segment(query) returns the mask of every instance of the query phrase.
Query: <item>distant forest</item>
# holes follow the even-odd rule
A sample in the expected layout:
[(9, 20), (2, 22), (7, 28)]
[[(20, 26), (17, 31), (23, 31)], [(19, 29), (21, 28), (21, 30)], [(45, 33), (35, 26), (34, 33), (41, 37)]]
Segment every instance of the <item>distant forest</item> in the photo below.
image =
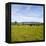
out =
[(13, 25), (43, 25), (43, 23), (37, 22), (15, 22), (17, 21), (10, 23)]

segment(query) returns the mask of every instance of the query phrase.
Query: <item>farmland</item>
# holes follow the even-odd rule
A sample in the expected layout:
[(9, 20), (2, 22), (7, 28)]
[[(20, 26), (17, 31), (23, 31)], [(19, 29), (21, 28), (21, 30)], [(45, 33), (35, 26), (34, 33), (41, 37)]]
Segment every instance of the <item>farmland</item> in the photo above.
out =
[(32, 41), (39, 40), (43, 40), (43, 25), (39, 24), (40, 25), (31, 25), (33, 26), (27, 25), (16, 25), (18, 24), (14, 25), (16, 24), (13, 25), (12, 23), (11, 28), (11, 42), (20, 41)]

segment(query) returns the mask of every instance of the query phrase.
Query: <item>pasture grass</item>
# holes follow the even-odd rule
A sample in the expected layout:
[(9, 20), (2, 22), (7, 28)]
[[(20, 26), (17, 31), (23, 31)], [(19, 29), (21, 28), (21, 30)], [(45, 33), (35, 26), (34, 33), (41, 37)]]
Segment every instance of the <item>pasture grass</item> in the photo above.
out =
[(31, 25), (33, 26), (27, 25), (11, 25), (11, 42), (18, 41), (32, 41), (39, 40), (43, 40), (43, 25)]

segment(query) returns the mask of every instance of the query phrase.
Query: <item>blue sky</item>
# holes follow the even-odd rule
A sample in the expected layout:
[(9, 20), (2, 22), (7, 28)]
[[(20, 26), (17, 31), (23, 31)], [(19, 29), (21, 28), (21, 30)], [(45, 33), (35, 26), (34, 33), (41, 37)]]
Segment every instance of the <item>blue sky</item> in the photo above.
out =
[(21, 22), (43, 22), (43, 6), (39, 6), (29, 5), (18, 5), (12, 4), (11, 7), (12, 5), (11, 10), (11, 16), (12, 14), (11, 18), (11, 22), (16, 22), (14, 21)]

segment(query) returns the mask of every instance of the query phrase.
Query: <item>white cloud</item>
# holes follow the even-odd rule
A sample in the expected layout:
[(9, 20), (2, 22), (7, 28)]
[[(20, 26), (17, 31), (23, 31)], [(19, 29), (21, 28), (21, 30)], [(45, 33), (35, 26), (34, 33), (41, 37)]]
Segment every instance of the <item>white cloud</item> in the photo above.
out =
[(16, 21), (19, 22), (43, 22), (43, 18), (36, 17), (32, 17), (20, 16), (15, 16), (13, 20), (12, 18), (12, 22)]

